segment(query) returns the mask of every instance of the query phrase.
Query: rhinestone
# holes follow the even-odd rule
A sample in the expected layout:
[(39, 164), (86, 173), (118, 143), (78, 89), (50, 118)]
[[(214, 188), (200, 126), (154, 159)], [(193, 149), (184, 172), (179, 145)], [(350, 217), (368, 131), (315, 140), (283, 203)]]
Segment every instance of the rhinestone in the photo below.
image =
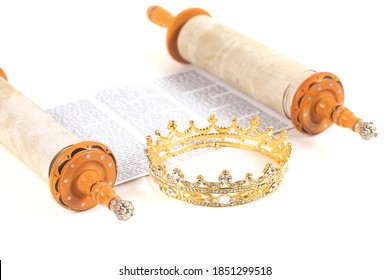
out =
[(251, 173), (247, 173), (246, 176), (247, 181), (252, 181), (253, 179), (253, 174)]
[(275, 171), (275, 169), (273, 165), (271, 164), (270, 163), (266, 169), (265, 174), (269, 176), (270, 175), (272, 175)]
[(166, 189), (166, 194), (171, 197), (176, 198), (177, 194), (176, 193), (173, 189), (169, 188)]
[(163, 170), (161, 166), (159, 166), (161, 165), (157, 166), (156, 171), (157, 171), (157, 175), (161, 177), (162, 176), (162, 172)]
[(277, 183), (273, 183), (269, 189), (269, 192), (271, 192), (275, 191), (278, 186), (278, 184)]
[(178, 183), (181, 177), (180, 171), (177, 169), (175, 169), (173, 170), (171, 175), (175, 183)]
[(221, 207), (222, 206), (226, 206), (230, 205), (233, 201), (233, 199), (228, 195), (224, 195), (220, 197), (217, 200)]
[(232, 180), (232, 176), (228, 170), (225, 170), (219, 175), (218, 180), (223, 183), (230, 183)]

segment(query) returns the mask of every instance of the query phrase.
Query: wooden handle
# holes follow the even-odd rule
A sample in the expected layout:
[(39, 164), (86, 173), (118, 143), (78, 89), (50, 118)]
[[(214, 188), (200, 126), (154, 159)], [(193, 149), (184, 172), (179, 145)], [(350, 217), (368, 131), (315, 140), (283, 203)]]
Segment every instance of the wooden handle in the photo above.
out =
[(5, 78), (3, 79), (7, 80), (7, 77), (4, 71), (0, 68), (0, 77)]
[(349, 109), (342, 105), (336, 102), (334, 99), (328, 96), (319, 100), (316, 104), (315, 110), (318, 115), (324, 118), (328, 119), (334, 123), (342, 127), (347, 128), (354, 130), (354, 124), (361, 119), (357, 117)]
[(204, 10), (197, 8), (193, 8), (187, 9), (183, 11), (174, 17), (173, 15), (163, 8), (158, 6), (150, 6), (147, 11), (147, 16), (149, 20), (159, 26), (167, 28), (167, 32), (166, 41), (167, 48), (171, 56), (177, 61), (183, 63), (189, 63), (181, 55), (178, 49), (177, 44), (177, 39), (183, 26), (192, 18), (199, 15), (203, 15), (210, 16), (208, 12)]
[(150, 6), (147, 11), (147, 16), (149, 20), (155, 24), (160, 26), (163, 27), (168, 28), (169, 26), (172, 22), (174, 18), (172, 14), (165, 9), (159, 6), (155, 5), (154, 6)]
[(101, 205), (110, 208), (110, 202), (115, 198), (119, 197), (114, 190), (112, 186), (111, 186), (105, 182), (98, 182), (92, 187), (91, 191), (91, 195), (92, 199)]

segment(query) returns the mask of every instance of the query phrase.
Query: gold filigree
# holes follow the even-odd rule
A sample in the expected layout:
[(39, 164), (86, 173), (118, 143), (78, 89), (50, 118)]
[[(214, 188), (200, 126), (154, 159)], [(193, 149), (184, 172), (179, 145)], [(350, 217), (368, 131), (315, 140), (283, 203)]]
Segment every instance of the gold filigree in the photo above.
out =
[[(216, 116), (210, 115), (207, 127), (197, 128), (193, 121), (189, 121), (189, 126), (184, 132), (178, 131), (176, 121), (170, 121), (168, 127), (169, 132), (167, 136), (163, 136), (159, 131), (155, 132), (157, 138), (154, 142), (151, 136), (147, 136), (147, 147), (145, 151), (150, 163), (150, 173), (162, 192), (171, 197), (197, 205), (218, 207), (238, 205), (254, 201), (275, 191), (279, 186), (287, 169), (287, 162), (291, 153), (291, 143), (286, 143), (286, 131), (281, 131), (278, 139), (274, 137), (272, 127), (268, 127), (264, 133), (258, 129), (259, 121), (257, 116), (252, 117), (249, 127), (243, 128), (237, 125), (236, 119), (232, 120), (231, 124), (227, 126), (218, 126)], [(244, 178), (234, 181), (230, 171), (224, 170), (218, 175), (218, 181), (206, 181), (202, 175), (197, 176), (195, 181), (187, 181), (182, 171), (178, 168), (169, 171), (165, 162), (172, 157), (198, 148), (219, 148), (222, 147), (231, 147), (260, 152), (274, 161), (265, 165), (261, 176), (255, 177), (249, 172)]]

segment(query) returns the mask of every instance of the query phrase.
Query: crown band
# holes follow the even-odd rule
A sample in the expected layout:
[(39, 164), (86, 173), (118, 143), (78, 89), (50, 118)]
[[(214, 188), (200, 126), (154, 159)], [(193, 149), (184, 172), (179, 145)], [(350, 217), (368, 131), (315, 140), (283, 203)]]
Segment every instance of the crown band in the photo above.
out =
[[(279, 186), (287, 169), (287, 162), (291, 153), (291, 143), (285, 143), (286, 137), (286, 131), (281, 132), (279, 138), (274, 138), (271, 126), (264, 132), (258, 131), (259, 121), (257, 116), (253, 117), (248, 128), (239, 127), (234, 118), (229, 126), (223, 127), (216, 125), (217, 120), (213, 114), (208, 118), (209, 126), (202, 128), (197, 128), (192, 120), (188, 129), (183, 132), (178, 131), (176, 123), (171, 120), (168, 126), (169, 133), (166, 137), (156, 130), (157, 139), (153, 143), (152, 136), (147, 136), (147, 147), (145, 151), (150, 163), (150, 172), (159, 189), (168, 196), (197, 205), (217, 207), (238, 205), (251, 202), (274, 192)], [(169, 158), (194, 149), (210, 148), (231, 147), (244, 149), (259, 152), (272, 159), (274, 163), (267, 163), (264, 168), (263, 173), (260, 177), (254, 177), (250, 172), (241, 180), (233, 181), (230, 171), (223, 170), (216, 181), (212, 182), (206, 181), (202, 175), (198, 175), (195, 181), (187, 181), (182, 171), (178, 168), (169, 171), (165, 163)]]

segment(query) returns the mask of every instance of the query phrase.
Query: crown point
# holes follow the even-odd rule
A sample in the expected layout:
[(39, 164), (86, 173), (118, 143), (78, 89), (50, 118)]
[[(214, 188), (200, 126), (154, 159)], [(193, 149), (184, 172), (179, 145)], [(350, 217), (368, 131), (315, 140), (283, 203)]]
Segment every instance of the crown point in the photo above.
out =
[(266, 163), (266, 165), (263, 172), (265, 175), (270, 176), (274, 174), (275, 170), (275, 168), (273, 164), (268, 163), (267, 165)]
[(161, 136), (161, 132), (158, 130), (156, 130), (155, 133), (156, 136), (160, 137)]
[(182, 171), (178, 168), (174, 168), (171, 174), (171, 175), (175, 183), (177, 183), (184, 177)]
[(250, 122), (251, 126), (255, 127), (259, 126), (260, 123), (259, 118), (258, 116), (253, 116)]
[(253, 174), (249, 172), (246, 174), (246, 180), (248, 181), (252, 181), (253, 179)]
[(219, 182), (224, 183), (228, 183), (232, 182), (232, 176), (228, 170), (223, 170), (219, 176), (218, 178)]
[(285, 130), (283, 130), (280, 132), (279, 139), (283, 141), (287, 139), (287, 131)]
[(211, 123), (216, 123), (217, 121), (217, 119), (214, 114), (211, 114), (208, 119), (208, 122)]
[(147, 146), (152, 146), (153, 143), (152, 138), (149, 134), (147, 137), (146, 135), (146, 142)]
[(271, 126), (267, 127), (266, 132), (268, 135), (268, 136), (273, 137), (273, 128), (274, 127)]
[(168, 126), (168, 130), (170, 130), (171, 131), (176, 129), (177, 127), (177, 125), (175, 121), (174, 120), (170, 120)]
[(158, 165), (156, 168), (156, 172), (157, 176), (162, 177), (165, 172), (165, 167), (161, 165)]
[(292, 149), (292, 145), (290, 142), (288, 144), (287, 142), (287, 146), (286, 151), (287, 157), (290, 157)]
[(198, 184), (202, 184), (204, 181), (204, 177), (202, 175), (198, 175), (196, 178), (197, 185)]

